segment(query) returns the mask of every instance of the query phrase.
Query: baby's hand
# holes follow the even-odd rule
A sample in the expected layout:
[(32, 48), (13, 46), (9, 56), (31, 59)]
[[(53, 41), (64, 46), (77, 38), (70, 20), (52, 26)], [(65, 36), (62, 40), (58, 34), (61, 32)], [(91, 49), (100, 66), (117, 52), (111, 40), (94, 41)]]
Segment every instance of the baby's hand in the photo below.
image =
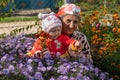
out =
[(28, 57), (30, 57), (35, 56), (30, 52), (29, 52), (25, 55)]

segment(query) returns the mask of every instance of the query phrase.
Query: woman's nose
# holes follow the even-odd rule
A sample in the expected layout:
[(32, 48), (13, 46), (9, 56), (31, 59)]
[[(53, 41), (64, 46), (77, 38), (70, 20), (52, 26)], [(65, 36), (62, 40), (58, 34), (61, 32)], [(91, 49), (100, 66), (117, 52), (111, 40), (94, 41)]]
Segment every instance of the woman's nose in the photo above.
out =
[(75, 26), (73, 22), (71, 22), (69, 26), (70, 28), (74, 28), (74, 26)]

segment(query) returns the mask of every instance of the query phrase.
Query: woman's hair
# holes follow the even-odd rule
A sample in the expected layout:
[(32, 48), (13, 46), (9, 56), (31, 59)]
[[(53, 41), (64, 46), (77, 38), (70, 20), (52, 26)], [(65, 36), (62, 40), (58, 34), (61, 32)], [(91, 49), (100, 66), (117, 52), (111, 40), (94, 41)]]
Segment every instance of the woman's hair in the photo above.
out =
[(68, 14), (76, 15), (76, 16), (80, 17), (80, 11), (81, 13), (80, 7), (74, 4), (65, 4), (63, 5), (62, 5), (56, 15), (59, 17), (62, 17)]

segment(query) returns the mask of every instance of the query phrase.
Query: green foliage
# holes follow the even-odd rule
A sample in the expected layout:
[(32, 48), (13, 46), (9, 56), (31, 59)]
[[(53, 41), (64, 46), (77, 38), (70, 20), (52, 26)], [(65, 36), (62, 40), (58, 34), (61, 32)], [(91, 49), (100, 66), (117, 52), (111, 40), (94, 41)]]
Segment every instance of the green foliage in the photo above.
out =
[(4, 75), (5, 76), (1, 75), (0, 77), (0, 80), (25, 80), (25, 77), (22, 75), (21, 74), (17, 75), (10, 74), (10, 76), (9, 77)]
[(0, 18), (0, 23), (8, 22), (12, 22), (23, 21), (28, 21), (37, 20), (38, 19), (37, 16), (25, 17), (16, 17), (12, 16), (14, 17), (8, 17)]
[[(112, 77), (113, 76), (116, 75), (120, 75), (120, 61), (119, 63), (120, 59), (120, 51), (116, 51), (118, 52), (115, 52), (110, 55), (106, 57), (102, 57), (101, 61), (102, 63), (101, 64), (97, 63), (97, 66), (101, 68), (101, 69), (110, 73)], [(115, 79), (118, 80), (120, 79)]]
[(5, 16), (10, 16), (13, 10), (14, 5), (9, 5), (14, 3), (14, 0), (0, 0), (0, 18), (7, 17)]
[(55, 4), (56, 2), (55, 7), (57, 8), (61, 7), (64, 3), (63, 0), (55, 0)]

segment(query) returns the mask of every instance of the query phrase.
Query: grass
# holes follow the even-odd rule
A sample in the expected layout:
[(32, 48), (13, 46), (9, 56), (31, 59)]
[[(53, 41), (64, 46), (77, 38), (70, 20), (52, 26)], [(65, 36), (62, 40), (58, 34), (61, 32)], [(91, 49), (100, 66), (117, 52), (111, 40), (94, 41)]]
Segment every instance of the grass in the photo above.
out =
[(16, 17), (12, 16), (14, 17), (8, 17), (0, 18), (0, 23), (8, 22), (12, 22), (23, 21), (31, 21), (39, 19), (36, 17), (38, 16), (29, 16), (31, 17), (21, 16), (22, 17), (18, 16), (20, 17)]

